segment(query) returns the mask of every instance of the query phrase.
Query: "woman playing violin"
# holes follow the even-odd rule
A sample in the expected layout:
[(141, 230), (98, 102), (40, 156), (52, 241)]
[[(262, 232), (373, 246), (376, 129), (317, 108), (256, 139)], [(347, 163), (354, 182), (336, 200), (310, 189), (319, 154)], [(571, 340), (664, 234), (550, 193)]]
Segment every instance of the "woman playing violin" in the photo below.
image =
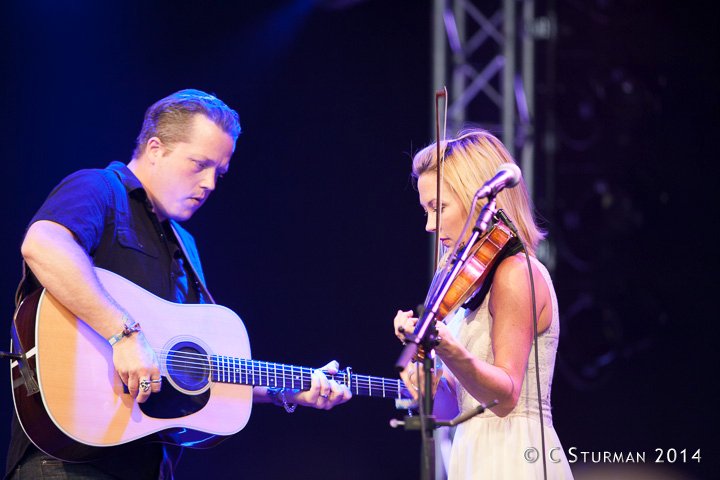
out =
[[(459, 307), (436, 324), (440, 339), (436, 352), (444, 367), (436, 399), (441, 404), (441, 395), (449, 393), (460, 413), (497, 400), (497, 405), (457, 427), (450, 455), (449, 479), (526, 479), (543, 478), (540, 413), (536, 375), (532, 297), (527, 263), (523, 252), (501, 259), (492, 277), (489, 292), (475, 309)], [(439, 237), (446, 251), (441, 266), (456, 243), (460, 246), (469, 239), (470, 231), (460, 238), (475, 192), (505, 163), (514, 162), (504, 145), (494, 136), (483, 130), (472, 130), (441, 144), (443, 155), (441, 206), (437, 204), (436, 186), (438, 170), (435, 145), (430, 145), (416, 154), (413, 160), (412, 173), (417, 182), (420, 203), (427, 216), (426, 231), (435, 232), (437, 215), (441, 214)], [(559, 324), (557, 300), (548, 271), (535, 257), (535, 251), (546, 234), (536, 225), (526, 185), (522, 181), (515, 188), (502, 190), (497, 197), (497, 206), (505, 212), (515, 225), (531, 259), (536, 301), (540, 384), (544, 430), (547, 479), (572, 478), (570, 468), (552, 423), (550, 394), (559, 333)], [(417, 321), (411, 311), (399, 311), (394, 321), (396, 335), (403, 341), (403, 332), (412, 332)], [(413, 364), (405, 370), (405, 380), (411, 385), (420, 385)], [(475, 208), (472, 221), (478, 217), (479, 208)]]

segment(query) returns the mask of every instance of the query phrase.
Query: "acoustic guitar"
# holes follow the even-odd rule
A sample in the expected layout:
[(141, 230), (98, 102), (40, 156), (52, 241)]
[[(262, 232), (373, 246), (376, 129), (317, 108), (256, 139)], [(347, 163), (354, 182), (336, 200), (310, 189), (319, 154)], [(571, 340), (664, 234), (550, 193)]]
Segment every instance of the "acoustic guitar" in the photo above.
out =
[[(117, 274), (96, 267), (97, 276), (109, 294), (127, 309), (129, 314), (141, 324), (145, 336), (157, 355), (163, 380), (161, 392), (154, 394), (143, 404), (135, 402), (114, 370), (111, 347), (108, 342), (63, 306), (47, 290), (38, 290), (24, 300), (15, 313), (15, 351), (25, 351), (26, 360), (11, 364), (15, 408), (22, 427), (33, 443), (44, 452), (65, 461), (86, 461), (102, 456), (104, 448), (139, 440), (164, 442), (192, 448), (207, 448), (240, 431), (248, 423), (252, 405), (252, 386), (261, 386), (308, 390), (311, 383), (312, 368), (252, 360), (247, 332), (241, 319), (227, 307), (210, 304), (176, 304), (161, 299)], [(402, 400), (411, 397), (401, 380), (355, 374), (349, 368), (329, 377), (347, 386), (354, 395), (389, 398)], [(23, 379), (29, 375), (36, 379), (39, 390), (34, 394)], [(20, 374), (23, 363), (27, 366), (24, 377)]]

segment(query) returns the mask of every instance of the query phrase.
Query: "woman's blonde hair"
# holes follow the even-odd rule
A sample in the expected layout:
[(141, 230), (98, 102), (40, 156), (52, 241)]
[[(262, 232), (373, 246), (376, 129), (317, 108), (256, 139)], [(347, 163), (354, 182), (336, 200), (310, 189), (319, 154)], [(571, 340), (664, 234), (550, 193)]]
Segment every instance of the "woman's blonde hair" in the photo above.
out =
[[(443, 178), (448, 186), (462, 202), (466, 212), (470, 212), (474, 195), (482, 185), (496, 174), (499, 166), (504, 163), (516, 163), (500, 140), (485, 130), (474, 129), (462, 131), (455, 139), (441, 142), (441, 156), (444, 149)], [(513, 188), (502, 190), (497, 197), (497, 206), (505, 211), (516, 226), (521, 239), (531, 253), (535, 252), (539, 244), (547, 234), (536, 225), (532, 204), (524, 180)], [(413, 158), (412, 175), (416, 180), (426, 172), (437, 173), (436, 145), (432, 144), (419, 151)], [(482, 202), (479, 202), (473, 215), (473, 221), (477, 218)]]

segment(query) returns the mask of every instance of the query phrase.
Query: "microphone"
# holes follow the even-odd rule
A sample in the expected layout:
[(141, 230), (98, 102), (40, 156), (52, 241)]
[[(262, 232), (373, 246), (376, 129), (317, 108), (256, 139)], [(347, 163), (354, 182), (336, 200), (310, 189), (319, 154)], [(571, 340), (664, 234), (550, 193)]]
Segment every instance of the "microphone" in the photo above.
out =
[(499, 167), (497, 172), (494, 177), (487, 181), (476, 193), (476, 198), (485, 198), (491, 196), (496, 196), (502, 189), (515, 187), (520, 181), (522, 175), (518, 166), (512, 163), (502, 163)]

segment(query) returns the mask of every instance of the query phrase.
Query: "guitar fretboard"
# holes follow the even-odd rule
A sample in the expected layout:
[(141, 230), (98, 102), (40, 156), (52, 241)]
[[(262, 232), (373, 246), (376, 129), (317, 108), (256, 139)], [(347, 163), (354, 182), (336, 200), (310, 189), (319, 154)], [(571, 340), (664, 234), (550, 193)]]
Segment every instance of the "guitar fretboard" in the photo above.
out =
[[(223, 356), (213, 355), (211, 359), (211, 379), (216, 382), (306, 390), (310, 389), (312, 373), (315, 370), (311, 368)], [(409, 397), (405, 384), (399, 379), (393, 379), (356, 374), (349, 369), (333, 374), (326, 373), (327, 377), (347, 386), (354, 395), (399, 399)]]

